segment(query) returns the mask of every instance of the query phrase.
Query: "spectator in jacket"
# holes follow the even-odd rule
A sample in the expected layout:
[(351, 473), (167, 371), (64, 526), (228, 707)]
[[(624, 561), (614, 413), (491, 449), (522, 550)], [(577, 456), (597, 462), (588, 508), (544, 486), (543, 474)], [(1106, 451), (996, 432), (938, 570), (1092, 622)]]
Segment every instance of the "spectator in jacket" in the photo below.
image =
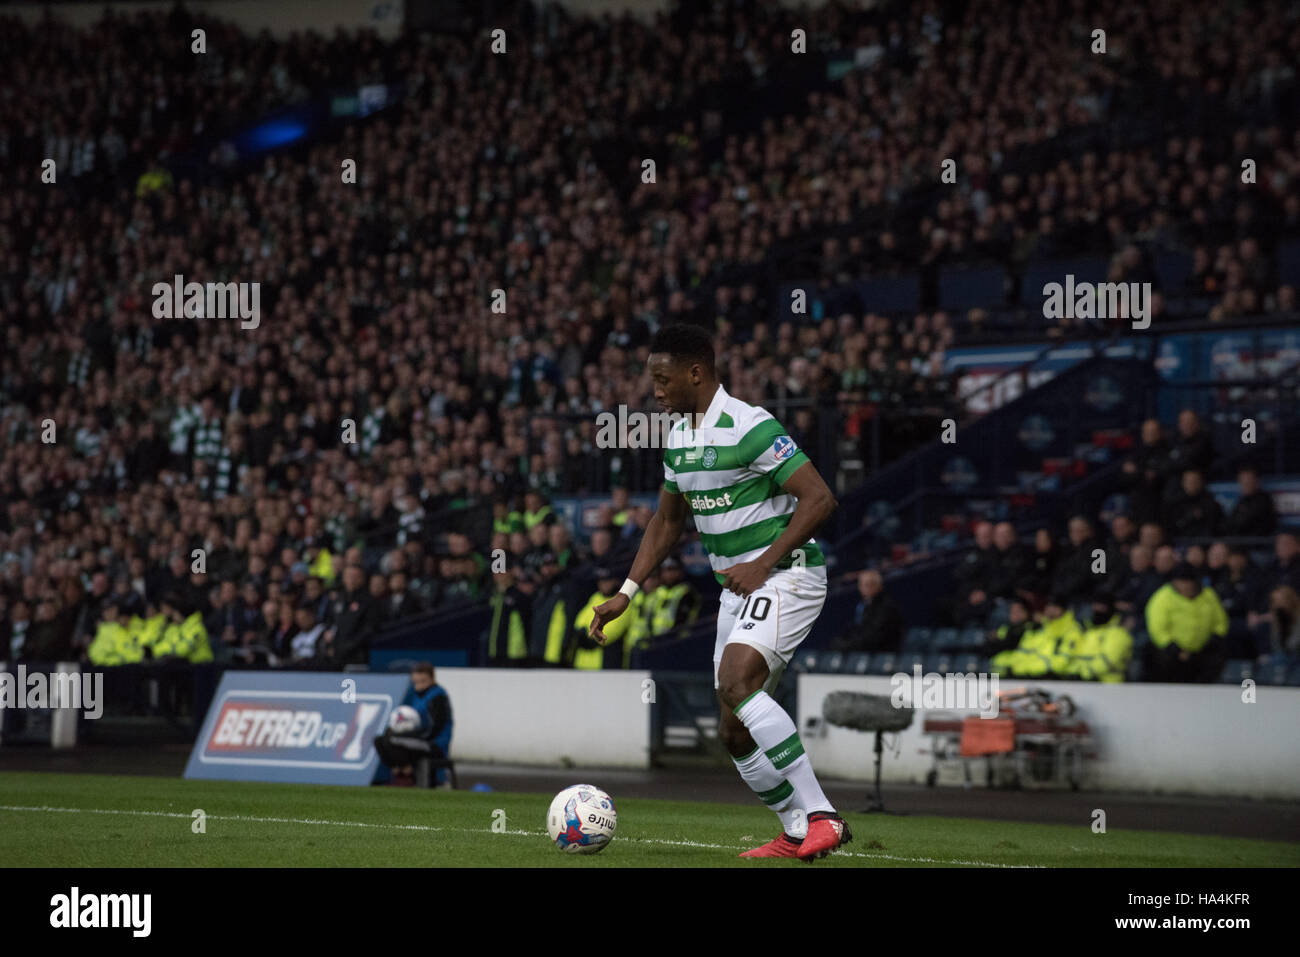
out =
[(1035, 607), (1048, 596), (1059, 560), (1059, 549), (1050, 527), (1042, 526), (1035, 530), (1034, 548), (1027, 571), (1024, 587), (1018, 590), (1018, 594), (1029, 603), (1031, 607)]
[(979, 521), (973, 528), (974, 548), (964, 556), (954, 571), (957, 593), (955, 616), (958, 622), (983, 621), (991, 609), (991, 600), (988, 590), (990, 581), (994, 578), (993, 571), (996, 559), (993, 543), (993, 525), (986, 521)]
[(1109, 596), (1113, 600), (1116, 609), (1123, 617), (1124, 626), (1131, 630), (1144, 616), (1146, 605), (1152, 595), (1164, 584), (1164, 580), (1154, 568), (1152, 550), (1140, 544), (1130, 548), (1127, 572)]
[(1300, 541), (1294, 533), (1282, 532), (1275, 537), (1275, 560), (1268, 571), (1268, 583), (1273, 586), (1286, 585), (1300, 593)]
[(1185, 538), (1209, 537), (1221, 534), (1224, 521), (1222, 508), (1206, 488), (1202, 473), (1195, 469), (1188, 469), (1182, 474), (1180, 490), (1170, 497), (1165, 509), (1164, 525), (1175, 539)]
[(1000, 522), (993, 529), (993, 552), (987, 582), (987, 590), (991, 600), (1015, 598), (1018, 589), (1022, 588), (1029, 564), (1028, 556), (1020, 543), (1014, 526), (1009, 522)]
[(1070, 519), (1068, 527), (1069, 544), (1055, 573), (1052, 590), (1058, 593), (1068, 605), (1091, 598), (1101, 581), (1101, 576), (1093, 572), (1094, 552), (1100, 545), (1087, 518), (1081, 515), (1076, 515)]
[(1300, 655), (1300, 598), (1295, 590), (1288, 586), (1283, 585), (1274, 589), (1270, 596), (1270, 643), (1273, 654)]
[(1224, 534), (1235, 537), (1268, 536), (1276, 533), (1277, 513), (1272, 495), (1260, 488), (1258, 470), (1251, 465), (1239, 469), (1237, 479), (1240, 495), (1225, 522)]
[(1169, 447), (1163, 435), (1163, 429), (1158, 420), (1150, 419), (1141, 423), (1140, 444), (1133, 454), (1122, 466), (1122, 472), (1129, 499), (1129, 510), (1139, 524), (1159, 520), (1164, 486), (1169, 463)]
[(370, 638), (378, 625), (379, 609), (367, 592), (365, 571), (358, 565), (349, 565), (343, 572), (344, 590), (335, 604), (333, 616), (334, 625), (323, 634), (321, 654), (336, 666), (368, 662)]
[(897, 651), (901, 644), (904, 629), (901, 612), (897, 604), (884, 589), (882, 576), (876, 570), (865, 570), (858, 575), (858, 587), (861, 598), (855, 609), (852, 623), (839, 638), (838, 646), (841, 650), (870, 652), (885, 651)]
[(1176, 682), (1208, 682), (1217, 678), (1224, 654), (1224, 645), (1228, 629), (1227, 615), (1213, 589), (1203, 588), (1198, 573), (1184, 562), (1175, 569), (1170, 583), (1161, 587), (1152, 597), (1146, 608), (1147, 631), (1151, 639), (1148, 680)]
[(1243, 547), (1228, 548), (1221, 543), (1217, 543), (1210, 549), (1213, 556), (1221, 548), (1228, 553), (1222, 567), (1212, 562), (1212, 586), (1219, 597), (1229, 621), (1228, 653), (1231, 658), (1252, 658), (1262, 651), (1269, 618), (1267, 614), (1268, 592), (1263, 573), (1250, 558), (1247, 550)]
[(1190, 469), (1205, 474), (1213, 463), (1214, 451), (1209, 437), (1196, 413), (1189, 409), (1184, 409), (1178, 416), (1177, 435), (1170, 447), (1164, 501), (1168, 502), (1177, 492), (1183, 473)]

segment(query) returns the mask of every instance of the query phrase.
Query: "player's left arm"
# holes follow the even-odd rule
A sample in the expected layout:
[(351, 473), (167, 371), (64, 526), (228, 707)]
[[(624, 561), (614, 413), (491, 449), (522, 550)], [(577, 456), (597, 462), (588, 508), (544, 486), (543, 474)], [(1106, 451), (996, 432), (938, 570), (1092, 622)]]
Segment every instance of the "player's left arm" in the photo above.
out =
[(807, 542), (839, 505), (834, 495), (811, 462), (804, 462), (782, 484), (783, 489), (796, 498), (796, 508), (785, 530), (762, 555), (752, 561), (733, 566), (721, 572), (725, 578), (723, 587), (745, 597), (762, 586), (779, 560)]

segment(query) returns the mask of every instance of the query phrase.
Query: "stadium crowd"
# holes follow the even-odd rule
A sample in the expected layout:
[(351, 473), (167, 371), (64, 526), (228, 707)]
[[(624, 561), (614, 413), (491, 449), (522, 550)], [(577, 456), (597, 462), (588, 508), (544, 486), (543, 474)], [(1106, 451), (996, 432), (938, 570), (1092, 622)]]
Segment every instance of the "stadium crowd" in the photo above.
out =
[[(529, 621), (527, 657), (556, 660), (538, 591), (578, 567), (596, 588), (619, 573), (646, 515), (613, 502), (586, 555), (562, 521), (537, 519), (553, 494), (656, 488), (655, 458), (611, 454), (595, 445), (598, 412), (652, 406), (642, 371), (648, 337), (665, 321), (710, 323), (728, 390), (772, 408), (804, 445), (827, 418), (850, 441), (882, 410), (924, 410), (936, 418), (957, 408), (943, 356), (967, 327), (938, 310), (887, 316), (846, 298), (839, 283), (920, 263), (923, 289), (937, 264), (991, 259), (1013, 267), (1033, 257), (1102, 250), (1130, 275), (1143, 269), (1139, 240), (1193, 245), (1201, 291), (1222, 292), (1225, 317), (1286, 304), (1269, 258), (1280, 237), (1294, 235), (1298, 140), (1284, 129), (1296, 91), (1292, 63), (1300, 28), (1269, 9), (1244, 11), (1215, 42), (1209, 71), (1191, 61), (1208, 35), (1115, 2), (1101, 4), (1110, 21), (1147, 39), (1113, 63), (1090, 54), (1085, 30), (1022, 42), (1025, 25), (1048, 20), (1053, 3), (1029, 2), (1013, 26), (976, 1), (959, 13), (936, 1), (855, 15), (830, 4), (801, 19), (773, 4), (744, 3), (713, 13), (684, 4), (659, 22), (577, 20), (521, 4), (517, 29), (536, 31), (496, 58), (469, 37), (407, 36), (387, 49), (372, 36), (254, 38), (182, 12), (118, 17), (91, 32), (5, 20), (0, 51), (20, 73), (56, 57), (63, 67), (48, 82), (11, 86), (0, 126), (3, 350), (0, 377), (0, 634), (10, 657), (155, 656), (359, 665), (377, 627), (431, 610), (496, 600), (492, 657), (524, 658), (512, 621)], [(395, 109), (247, 168), (232, 164), (223, 140), (266, 111), (320, 90), (378, 82), (403, 85)], [(752, 130), (726, 125), (782, 69), (792, 26), (803, 26), (821, 52), (857, 46), (876, 65), (826, 87), (813, 83), (797, 114), (760, 116)], [(262, 322), (151, 318), (150, 289), (173, 278), (261, 283)], [(1176, 115), (1185, 121), (1153, 148), (1106, 143), (1067, 162), (1043, 164), (1080, 134), (1119, 116)], [(779, 318), (764, 274), (793, 275), (808, 261), (818, 319)], [(1247, 145), (1261, 161), (1260, 197), (1246, 198), (1232, 163)], [(681, 627), (692, 603), (679, 595), (670, 613), (646, 608), (647, 628)], [(1225, 115), (1264, 131), (1207, 140), (1204, 127)], [(208, 28), (211, 54), (197, 61), (182, 42), (196, 21)], [(964, 171), (955, 190), (936, 190), (933, 173), (947, 155)], [(1158, 102), (1137, 101), (1153, 71), (1165, 80)], [(640, 181), (641, 156), (658, 156), (657, 182)], [(342, 157), (357, 160), (357, 185), (338, 176)], [(57, 160), (57, 183), (36, 179), (44, 158)], [(508, 551), (507, 573), (491, 569), (492, 548)], [(506, 290), (504, 315), (490, 310), (496, 288)]]
[[(1259, 469), (1247, 463), (1237, 470), (1238, 497), (1227, 513), (1206, 487), (1206, 474), (1215, 460), (1214, 446), (1195, 411), (1182, 410), (1171, 438), (1160, 420), (1144, 420), (1134, 449), (1121, 466), (1122, 507), (1097, 515), (1077, 514), (1068, 520), (1064, 542), (1051, 524), (1042, 524), (1023, 535), (1012, 522), (976, 521), (972, 527), (973, 544), (954, 569), (955, 593), (946, 615), (950, 625), (983, 627), (990, 635), (982, 650), (996, 668), (1015, 675), (1122, 680), (1135, 651), (1134, 635), (1147, 636), (1144, 674), (1147, 680), (1216, 681), (1227, 658), (1265, 661), (1277, 655), (1300, 660), (1300, 539), (1294, 531), (1280, 529), (1274, 497), (1260, 487)], [(838, 639), (838, 648), (856, 651), (900, 650), (906, 624), (876, 571), (859, 576), (860, 601), (851, 627)], [(1272, 537), (1274, 554), (1269, 562), (1257, 562), (1249, 542)]]

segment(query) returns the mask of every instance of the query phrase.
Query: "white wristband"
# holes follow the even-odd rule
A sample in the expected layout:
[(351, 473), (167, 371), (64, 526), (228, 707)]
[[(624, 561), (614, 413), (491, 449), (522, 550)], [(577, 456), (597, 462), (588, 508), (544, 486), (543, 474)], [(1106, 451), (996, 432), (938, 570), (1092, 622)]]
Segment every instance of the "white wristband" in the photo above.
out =
[(634, 597), (639, 592), (640, 587), (628, 577), (620, 588), (619, 593), (625, 595), (630, 599)]

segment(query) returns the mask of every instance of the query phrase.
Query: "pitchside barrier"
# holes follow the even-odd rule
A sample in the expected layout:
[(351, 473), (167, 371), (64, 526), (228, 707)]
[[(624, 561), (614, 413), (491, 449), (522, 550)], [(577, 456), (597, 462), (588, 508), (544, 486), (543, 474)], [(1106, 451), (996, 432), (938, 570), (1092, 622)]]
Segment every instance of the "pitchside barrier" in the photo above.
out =
[(104, 704), (102, 675), (84, 674), (77, 662), (16, 663), (0, 661), (0, 744), (47, 744), (55, 748), (76, 747), (80, 720), (100, 718)]
[[(386, 727), (390, 712), (400, 704), (410, 684), (407, 674), (256, 672), (226, 671), (208, 712), (184, 774), (189, 778), (369, 785), (380, 768), (372, 739)], [(648, 671), (588, 672), (499, 669), (437, 668), (437, 681), (449, 694), (454, 724), (450, 755), (454, 760), (561, 767), (582, 766), (648, 768), (650, 760), (650, 722), (655, 690)]]
[[(1300, 727), (1300, 688), (1253, 687), (1254, 703), (1243, 702), (1244, 689), (1237, 685), (1122, 684), (1040, 681), (1003, 678), (1000, 690), (1034, 687), (1069, 696), (1092, 731), (1098, 757), (1087, 765), (1084, 788), (1284, 800), (1300, 799), (1300, 738), (1293, 729)], [(890, 676), (800, 674), (798, 680), (798, 726), (806, 749), (820, 777), (867, 781), (873, 774), (869, 738), (857, 732), (828, 725), (822, 718), (823, 698), (837, 690), (889, 696), (892, 689)], [(893, 740), (886, 740), (882, 771), (884, 782), (923, 782), (932, 765), (929, 736), (924, 733), (925, 709), (918, 709), (913, 723)], [(976, 715), (976, 709), (944, 709)], [(983, 782), (983, 774), (974, 773), (975, 782)]]

